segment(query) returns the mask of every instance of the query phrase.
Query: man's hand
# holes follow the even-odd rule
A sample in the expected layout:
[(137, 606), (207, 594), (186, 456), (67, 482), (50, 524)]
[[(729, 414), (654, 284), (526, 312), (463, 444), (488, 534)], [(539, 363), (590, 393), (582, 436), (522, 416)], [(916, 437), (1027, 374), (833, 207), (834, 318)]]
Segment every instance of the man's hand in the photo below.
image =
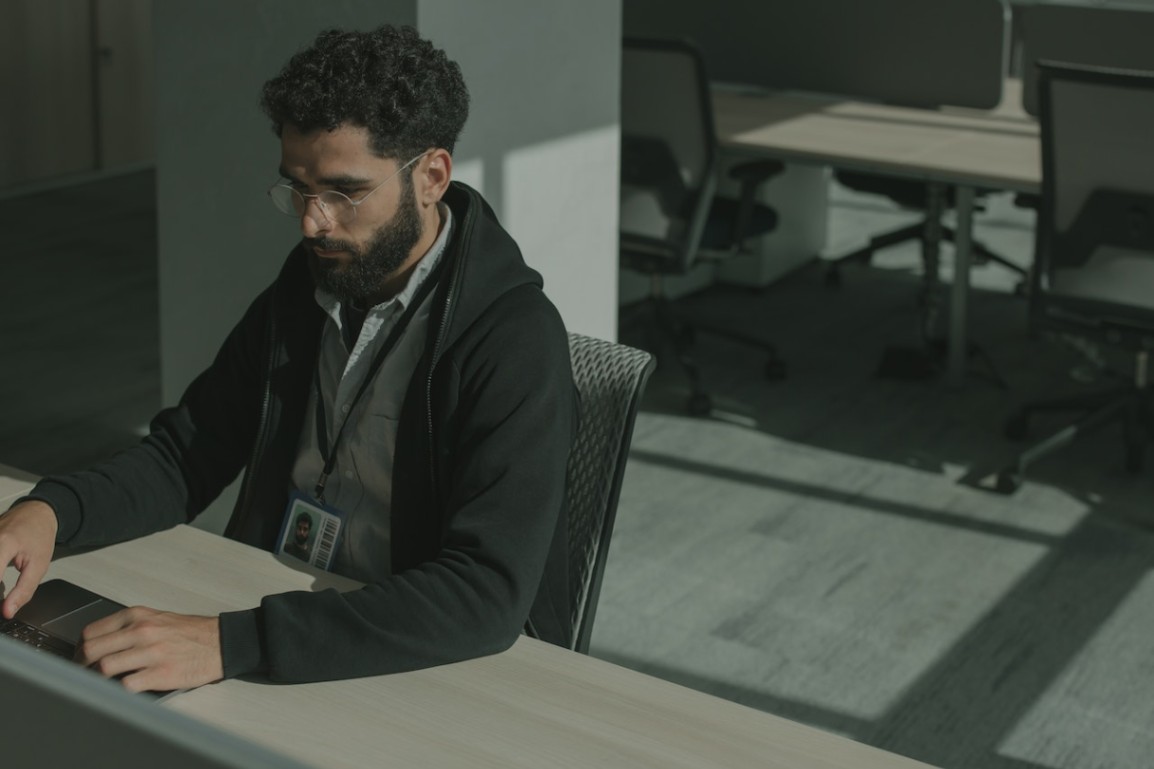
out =
[(30, 500), (14, 506), (0, 517), (0, 576), (10, 564), (20, 571), (20, 575), (15, 585), (4, 598), (0, 613), (6, 619), (11, 619), (21, 607), (28, 602), (45, 575), (53, 554), (58, 524), (55, 513), (49, 505), (37, 500)]
[(130, 691), (161, 691), (192, 688), (219, 680), (223, 677), (218, 618), (175, 614), (142, 607), (132, 607), (92, 623), (82, 631), (82, 641), (77, 651), (77, 660), (107, 677), (122, 676), (121, 683)]

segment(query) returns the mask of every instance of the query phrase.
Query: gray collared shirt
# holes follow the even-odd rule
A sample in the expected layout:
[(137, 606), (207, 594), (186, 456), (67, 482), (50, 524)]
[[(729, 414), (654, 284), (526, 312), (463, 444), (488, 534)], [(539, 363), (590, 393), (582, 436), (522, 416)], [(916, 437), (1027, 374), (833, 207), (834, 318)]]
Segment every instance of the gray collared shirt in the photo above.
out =
[[(343, 340), (341, 304), (337, 298), (317, 288), (315, 299), (328, 316), (323, 330), (319, 354), (319, 382), (330, 443), (335, 438), (347, 413), (349, 421), (338, 445), (335, 466), (324, 490), (325, 503), (345, 513), (342, 538), (330, 570), (363, 582), (381, 581), (390, 575), (391, 511), (392, 473), (399, 415), (412, 373), (425, 346), (432, 301), (431, 292), (418, 309), (359, 402), (352, 404), (374, 357), (421, 286), (441, 258), (453, 223), (447, 205), (438, 205), (443, 222), (439, 235), (427, 253), (418, 263), (404, 289), (393, 298), (370, 308), (351, 351)], [(311, 497), (324, 464), (316, 428), (317, 398), (316, 387), (312, 387), (292, 475), (292, 486)]]

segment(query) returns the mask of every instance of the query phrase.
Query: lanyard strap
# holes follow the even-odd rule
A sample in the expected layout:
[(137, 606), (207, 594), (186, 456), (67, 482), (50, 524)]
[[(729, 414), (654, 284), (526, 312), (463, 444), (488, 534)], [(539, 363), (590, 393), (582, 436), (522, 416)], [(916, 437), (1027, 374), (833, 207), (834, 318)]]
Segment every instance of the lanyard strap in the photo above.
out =
[(328, 442), (328, 423), (320, 381), (321, 360), (324, 341), (323, 335), (314, 374), (314, 386), (316, 394), (316, 425), (319, 448), (325, 461), (314, 491), (314, 498), (323, 503), (323, 494), (326, 483), (336, 464), (337, 448), (353, 413), (364, 394), (368, 390), (388, 355), (396, 345), (420, 307), (435, 287), (439, 279), (444, 262), (443, 258), (426, 277), (415, 293), (412, 300), (376, 353), (360, 386), (353, 398), (330, 447), (326, 449)]

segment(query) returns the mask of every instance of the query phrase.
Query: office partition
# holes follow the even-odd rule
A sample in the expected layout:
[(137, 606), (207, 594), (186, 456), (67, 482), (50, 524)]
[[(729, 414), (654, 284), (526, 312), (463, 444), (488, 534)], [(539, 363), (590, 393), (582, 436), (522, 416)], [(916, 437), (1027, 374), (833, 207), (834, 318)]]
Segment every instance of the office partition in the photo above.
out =
[(1008, 51), (1009, 5), (1003, 0), (809, 0), (802, 2), (751, 2), (747, 0), (624, 0), (624, 31), (627, 36), (690, 38), (702, 49), (712, 79), (772, 88), (815, 91), (909, 106), (930, 107), (948, 105), (993, 109), (1000, 102)]
[(166, 769), (307, 769), (303, 763), (167, 709), (144, 696), (130, 694), (118, 685), (76, 665), (0, 636), (0, 690), (5, 708), (0, 716), (0, 736), (7, 766), (80, 767), (87, 769), (127, 769), (159, 767)]
[(1092, 6), (1046, 3), (1040, 3), (1018, 9), (1021, 15), (1022, 53), (1023, 105), (1027, 112), (1036, 115), (1038, 111), (1038, 86), (1037, 61), (1046, 61), (1137, 70), (1154, 71), (1154, 6), (1124, 5), (1120, 3)]

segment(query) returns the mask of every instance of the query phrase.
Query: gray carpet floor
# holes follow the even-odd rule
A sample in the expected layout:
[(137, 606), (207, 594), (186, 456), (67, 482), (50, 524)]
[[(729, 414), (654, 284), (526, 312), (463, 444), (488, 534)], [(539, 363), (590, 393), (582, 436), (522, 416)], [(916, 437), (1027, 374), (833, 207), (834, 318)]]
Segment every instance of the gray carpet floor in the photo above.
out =
[[(1123, 468), (1120, 430), (1110, 427), (1031, 468), (1024, 487), (1011, 497), (995, 494), (974, 483), (1017, 448), (1002, 435), (1002, 423), (1020, 401), (1101, 387), (1108, 379), (1080, 349), (1027, 334), (1025, 303), (1012, 292), (1016, 276), (992, 264), (975, 270), (971, 317), (975, 351), (964, 387), (876, 376), (885, 349), (919, 347), (919, 261), (913, 244), (882, 253), (873, 268), (846, 267), (840, 289), (827, 288), (818, 263), (762, 291), (719, 286), (677, 303), (685, 315), (738, 326), (776, 342), (789, 367), (786, 381), (766, 381), (763, 354), (701, 334), (694, 350), (717, 406), (708, 419), (684, 415), (685, 384), (675, 367), (664, 365), (655, 375), (640, 413), (593, 637), (596, 656), (951, 769), (1147, 767), (1153, 753), (1154, 605), (1151, 473), (1129, 474)], [(79, 467), (132, 441), (159, 405), (155, 232), (151, 174), (136, 174), (74, 189), (0, 201), (0, 223), (8, 237), (0, 349), (9, 365), (0, 383), (0, 461), (44, 474)], [(835, 187), (828, 257), (858, 246), (869, 233), (912, 220), (910, 214)], [(978, 218), (978, 237), (1023, 265), (1030, 260), (1032, 217), (1001, 195)], [(1063, 423), (1057, 418), (1038, 423), (1037, 436)]]
[[(1027, 331), (1025, 301), (1012, 291), (1019, 277), (993, 263), (976, 269), (971, 307), (974, 352), (965, 386), (953, 389), (936, 379), (910, 382), (877, 375), (886, 347), (920, 347), (919, 255), (912, 243), (880, 255), (874, 268), (845, 267), (841, 288), (829, 288), (817, 263), (762, 291), (718, 287), (677, 303), (685, 317), (732, 325), (776, 342), (790, 372), (785, 381), (763, 379), (764, 354), (699, 333), (694, 350), (717, 407), (709, 419), (684, 416), (685, 382), (675, 365), (658, 370), (639, 418), (592, 644), (592, 654), (943, 767), (1147, 767), (1154, 747), (1150, 638), (1154, 632), (1153, 476), (1124, 471), (1120, 428), (1110, 427), (1031, 467), (1023, 488), (1009, 497), (982, 488), (984, 478), (1020, 447), (1003, 437), (1003, 423), (1019, 402), (1099, 388), (1111, 381), (1083, 352), (1059, 340), (1033, 339)], [(829, 255), (851, 249), (874, 230), (910, 221), (907, 213), (835, 189)], [(996, 197), (979, 219), (978, 238), (1023, 265), (1030, 260), (1033, 216)], [(1066, 421), (1039, 418), (1032, 433), (1041, 437)], [(625, 329), (622, 339), (644, 344), (648, 337)]]

